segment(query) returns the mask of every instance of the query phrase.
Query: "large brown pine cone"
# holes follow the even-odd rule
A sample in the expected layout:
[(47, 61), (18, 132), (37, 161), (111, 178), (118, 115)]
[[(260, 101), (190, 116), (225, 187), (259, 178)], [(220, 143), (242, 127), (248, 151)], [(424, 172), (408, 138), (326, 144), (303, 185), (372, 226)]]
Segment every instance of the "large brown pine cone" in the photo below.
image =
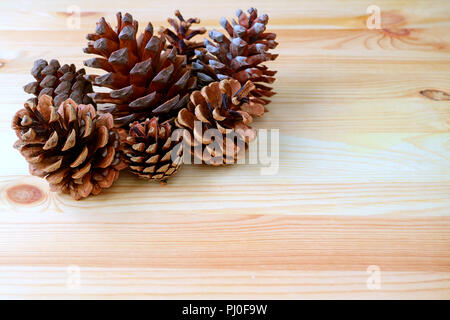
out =
[[(191, 152), (194, 158), (194, 163), (202, 163), (214, 165), (230, 164), (243, 157), (248, 143), (256, 138), (256, 133), (249, 125), (252, 121), (252, 116), (264, 113), (264, 106), (255, 102), (248, 96), (250, 91), (256, 87), (249, 81), (243, 86), (235, 79), (226, 79), (219, 82), (214, 82), (191, 94), (188, 106), (180, 111), (176, 120), (176, 125), (181, 128), (187, 129), (189, 135), (184, 134), (183, 138), (191, 147)], [(216, 129), (211, 135), (205, 132), (209, 129)]]
[(165, 38), (154, 35), (151, 23), (150, 22), (137, 40), (136, 35), (138, 28), (138, 22), (128, 13), (123, 16), (117, 12), (117, 27), (115, 32), (104, 18), (100, 18), (95, 33), (86, 36), (90, 41), (84, 51), (102, 56), (85, 61), (86, 66), (103, 69), (108, 73), (99, 76), (95, 75), (86, 76), (94, 85), (112, 89), (112, 91), (92, 94), (93, 99), (98, 103), (109, 103), (114, 106), (106, 110), (113, 114), (116, 126), (125, 127), (134, 120), (141, 121), (155, 115), (165, 120), (173, 116), (187, 103), (189, 94), (196, 85), (196, 78), (191, 76), (191, 71), (186, 62), (186, 57), (177, 55), (177, 48), (166, 49)]
[(146, 119), (143, 123), (136, 122), (132, 123), (128, 134), (121, 134), (122, 145), (125, 161), (129, 166), (130, 171), (140, 177), (151, 180), (164, 181), (177, 172), (182, 163), (182, 144), (175, 140), (172, 140), (172, 127), (169, 121), (159, 124), (157, 116), (150, 119)]
[(97, 115), (95, 108), (91, 105), (76, 104), (72, 99), (67, 99), (56, 108), (51, 97), (43, 94), (36, 105), (31, 101), (25, 102), (25, 108), (18, 111), (13, 118), (12, 127), (19, 139), (14, 145), (29, 163), (30, 174), (46, 178), (50, 185), (52, 190), (70, 194), (75, 199), (85, 198), (91, 194), (96, 195), (104, 188), (109, 188), (118, 177), (120, 170), (126, 167), (122, 160), (118, 151), (119, 145), (119, 134), (113, 130), (113, 120), (111, 114)]
[(192, 24), (197, 24), (201, 21), (197, 18), (190, 18), (185, 21), (179, 10), (175, 10), (175, 16), (178, 18), (179, 22), (172, 18), (168, 18), (169, 24), (173, 27), (173, 31), (168, 28), (164, 28), (162, 32), (170, 44), (169, 47), (176, 47), (180, 55), (187, 55), (188, 64), (190, 64), (195, 55), (195, 50), (200, 48), (204, 48), (204, 44), (203, 41), (197, 42), (191, 39), (197, 35), (203, 34), (207, 31), (204, 27), (197, 29), (191, 29)]
[(37, 97), (32, 99), (35, 104), (36, 104), (39, 98), (44, 94), (52, 97), (56, 106), (58, 106), (65, 100), (69, 98), (73, 100), (77, 103), (87, 104), (91, 104), (95, 105), (92, 99), (86, 94), (94, 92), (93, 91), (91, 83), (84, 78), (85, 73), (85, 69), (81, 69), (77, 70), (74, 64), (69, 65), (65, 63), (62, 67), (58, 61), (54, 59), (48, 61), (41, 59), (35, 61), (31, 73), (36, 80), (24, 86), (24, 91)]
[(259, 103), (266, 104), (270, 102), (266, 97), (271, 97), (274, 93), (271, 88), (264, 83), (274, 83), (276, 71), (271, 71), (262, 63), (266, 61), (275, 60), (279, 55), (269, 53), (268, 51), (275, 48), (278, 44), (275, 40), (277, 34), (264, 32), (269, 19), (267, 14), (258, 16), (256, 8), (249, 8), (249, 15), (245, 14), (242, 10), (237, 10), (238, 22), (232, 21), (232, 25), (224, 18), (221, 19), (220, 23), (229, 35), (229, 37), (218, 31), (214, 30), (208, 33), (213, 42), (205, 39), (206, 50), (197, 50), (198, 60), (193, 63), (193, 68), (197, 73), (198, 79), (200, 83), (207, 83), (224, 79), (230, 77), (236, 79), (242, 84), (246, 83), (249, 80), (254, 83), (255, 88), (251, 93), (254, 97), (259, 98)]

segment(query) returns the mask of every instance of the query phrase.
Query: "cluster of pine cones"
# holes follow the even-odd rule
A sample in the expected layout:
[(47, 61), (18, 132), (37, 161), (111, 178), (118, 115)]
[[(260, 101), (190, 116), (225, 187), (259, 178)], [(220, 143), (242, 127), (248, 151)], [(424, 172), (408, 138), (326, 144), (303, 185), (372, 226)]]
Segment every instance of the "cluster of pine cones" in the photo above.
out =
[[(88, 43), (83, 52), (96, 56), (84, 62), (86, 66), (105, 70), (101, 75), (87, 75), (84, 69), (77, 70), (74, 65), (62, 65), (56, 60), (36, 60), (30, 73), (37, 80), (24, 86), (25, 91), (33, 95), (15, 115), (11, 124), (19, 139), (14, 145), (27, 160), (31, 174), (46, 178), (52, 190), (69, 194), (76, 200), (100, 193), (103, 188), (108, 188), (118, 179), (120, 170), (128, 169), (139, 177), (164, 182), (179, 170), (186, 155), (196, 163), (215, 165), (234, 163), (244, 155), (248, 143), (255, 139), (257, 133), (249, 125), (255, 117), (262, 116), (274, 92), (267, 84), (273, 83), (276, 72), (268, 69), (264, 62), (276, 59), (277, 55), (268, 52), (277, 46), (275, 33), (265, 32), (269, 17), (265, 14), (260, 15), (252, 7), (247, 13), (237, 10), (237, 19), (230, 22), (224, 18), (219, 21), (225, 33), (214, 30), (209, 32), (209, 39), (194, 42), (194, 37), (207, 33), (204, 27), (195, 29), (191, 26), (200, 22), (197, 18), (184, 19), (178, 10), (174, 13), (177, 19), (167, 19), (172, 28), (161, 28), (157, 33), (150, 22), (138, 35), (138, 22), (129, 14), (116, 13), (117, 22), (114, 28), (102, 17), (97, 24), (95, 32), (87, 35)], [(226, 143), (226, 149), (214, 139), (203, 134), (207, 129), (217, 129)], [(93, 91), (93, 86), (109, 88), (100, 92)], [(181, 134), (173, 134), (178, 127)]]

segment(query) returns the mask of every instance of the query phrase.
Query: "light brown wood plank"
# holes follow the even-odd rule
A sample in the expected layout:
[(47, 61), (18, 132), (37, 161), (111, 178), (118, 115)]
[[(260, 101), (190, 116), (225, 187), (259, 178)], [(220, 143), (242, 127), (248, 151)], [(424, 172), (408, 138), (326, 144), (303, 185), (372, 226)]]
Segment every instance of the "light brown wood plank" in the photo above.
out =
[(75, 212), (60, 219), (57, 214), (50, 216), (43, 215), (39, 221), (24, 222), (29, 215), (23, 216), (21, 224), (15, 223), (15, 218), (3, 220), (0, 229), (0, 264), (11, 266), (66, 266), (70, 265), (108, 267), (123, 267), (127, 266), (176, 269), (185, 268), (256, 270), (300, 270), (317, 271), (334, 270), (345, 271), (364, 270), (370, 265), (378, 265), (382, 270), (397, 271), (426, 271), (449, 272), (448, 244), (450, 237), (448, 230), (450, 222), (449, 217), (401, 217), (401, 213), (395, 218), (384, 217), (294, 216), (261, 216), (247, 215), (243, 212), (239, 215), (172, 215), (153, 213), (132, 214), (126, 213), (113, 214), (101, 213), (80, 217), (83, 213)]
[[(249, 270), (243, 271), (227, 270), (183, 269), (119, 268), (77, 268), (73, 266), (65, 267), (6, 267), (0, 268), (0, 298), (20, 298), (25, 297), (33, 299), (53, 298), (62, 299), (114, 299), (121, 298), (130, 299), (134, 298), (163, 299), (171, 298), (182, 299), (194, 299), (207, 297), (211, 299), (315, 299), (319, 298), (332, 299), (338, 296), (343, 299), (400, 299), (448, 299), (449, 272), (396, 272), (380, 270), (380, 289), (370, 290), (366, 285), (369, 275), (366, 271), (303, 271)], [(73, 271), (80, 271), (74, 276)]]

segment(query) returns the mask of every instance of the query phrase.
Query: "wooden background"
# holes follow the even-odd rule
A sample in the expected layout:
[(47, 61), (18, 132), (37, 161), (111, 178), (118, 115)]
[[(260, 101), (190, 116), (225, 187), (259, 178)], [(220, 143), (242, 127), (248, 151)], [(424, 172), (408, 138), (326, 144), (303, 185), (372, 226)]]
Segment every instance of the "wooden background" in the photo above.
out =
[[(450, 298), (450, 134), (450, 1), (425, 0), (271, 1), (157, 1), (153, 0), (133, 1), (16, 1), (0, 4), (0, 232), (0, 298)], [(12, 146), (15, 136), (10, 127), (10, 119), (27, 97), (21, 87), (33, 79), (28, 73), (35, 58), (56, 58), (82, 66), (85, 34), (94, 30), (96, 21), (102, 16), (113, 22), (115, 11), (129, 11), (143, 24), (150, 20), (156, 25), (166, 24), (166, 18), (177, 7), (187, 16), (199, 16), (204, 27), (218, 26), (220, 16), (233, 17), (236, 8), (247, 9), (251, 4), (270, 14), (270, 29), (278, 33), (280, 58), (269, 65), (279, 71), (275, 85), (277, 93), (267, 115), (255, 123), (255, 128), (280, 129), (280, 168), (276, 175), (260, 176), (261, 165), (242, 165), (224, 168), (186, 167), (165, 186), (140, 181), (125, 173), (115, 186), (98, 196), (77, 202), (68, 197), (50, 193), (45, 181), (28, 176), (26, 163)], [(382, 29), (368, 30), (366, 8), (375, 4), (381, 9)], [(68, 8), (76, 4), (81, 10), (81, 29), (67, 28)], [(365, 284), (369, 277), (366, 269), (373, 264), (380, 269), (380, 289), (372, 289)]]

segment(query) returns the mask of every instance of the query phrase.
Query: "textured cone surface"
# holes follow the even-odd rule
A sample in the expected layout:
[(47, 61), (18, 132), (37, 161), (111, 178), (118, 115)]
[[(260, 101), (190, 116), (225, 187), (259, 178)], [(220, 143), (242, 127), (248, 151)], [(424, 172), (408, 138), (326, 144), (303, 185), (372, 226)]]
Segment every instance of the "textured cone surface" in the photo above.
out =
[(203, 41), (197, 42), (192, 40), (196, 35), (200, 35), (206, 32), (206, 28), (191, 29), (192, 24), (197, 24), (201, 21), (197, 18), (190, 18), (186, 21), (178, 10), (175, 11), (175, 15), (178, 19), (178, 21), (172, 18), (168, 18), (168, 23), (172, 26), (173, 30), (167, 28), (163, 29), (163, 34), (170, 44), (169, 47), (176, 47), (179, 54), (187, 56), (188, 64), (190, 64), (195, 55), (195, 50), (200, 48), (204, 48), (204, 44)]
[(100, 76), (94, 75), (86, 76), (95, 85), (110, 88), (111, 92), (91, 94), (96, 103), (108, 103), (112, 105), (107, 111), (113, 114), (116, 126), (125, 127), (134, 120), (141, 121), (155, 115), (164, 120), (174, 116), (187, 103), (189, 94), (196, 86), (196, 78), (191, 76), (191, 70), (187, 65), (185, 56), (177, 55), (177, 48), (166, 49), (165, 36), (160, 37), (153, 35), (153, 26), (149, 23), (142, 34), (137, 38), (138, 24), (130, 14), (117, 13), (117, 27), (115, 31), (102, 17), (97, 24), (96, 32), (87, 36), (90, 41), (84, 51), (101, 56), (84, 62), (86, 66), (102, 69), (108, 72)]
[(76, 68), (74, 64), (69, 65), (65, 63), (62, 67), (59, 62), (55, 59), (48, 61), (41, 59), (35, 61), (31, 73), (36, 80), (24, 86), (24, 91), (37, 97), (33, 99), (33, 103), (37, 104), (38, 98), (45, 94), (53, 98), (55, 106), (59, 106), (64, 101), (69, 98), (79, 104), (92, 104), (95, 106), (93, 100), (87, 95), (93, 92), (91, 83), (84, 78), (85, 73), (85, 69), (76, 70)]
[(265, 111), (263, 105), (253, 102), (248, 96), (250, 91), (254, 89), (254, 85), (249, 81), (243, 87), (236, 79), (226, 79), (219, 82), (211, 83), (200, 91), (194, 91), (190, 97), (190, 102), (187, 107), (180, 110), (176, 122), (178, 127), (186, 129), (189, 134), (185, 133), (183, 138), (191, 147), (194, 163), (202, 163), (213, 165), (232, 164), (244, 156), (248, 143), (256, 138), (256, 133), (249, 125), (252, 121), (252, 116), (259, 115)]
[(130, 130), (128, 136), (122, 136), (123, 151), (125, 160), (129, 166), (131, 172), (143, 178), (151, 180), (164, 181), (177, 172), (182, 163), (182, 144), (171, 139), (172, 127), (167, 121), (161, 124), (158, 123), (158, 118), (155, 117), (151, 119), (146, 119), (143, 123), (135, 122), (130, 125)]
[(271, 97), (274, 93), (271, 87), (266, 85), (274, 82), (276, 71), (271, 71), (262, 63), (266, 61), (275, 60), (278, 55), (269, 53), (268, 51), (275, 48), (278, 44), (275, 40), (277, 34), (265, 32), (269, 17), (265, 14), (258, 16), (256, 9), (252, 8), (248, 10), (248, 15), (239, 9), (237, 13), (238, 20), (231, 23), (224, 18), (220, 21), (228, 36), (215, 30), (208, 33), (213, 42), (205, 39), (205, 43), (206, 49), (200, 49), (196, 51), (198, 57), (197, 61), (193, 63), (193, 68), (197, 73), (199, 83), (207, 83), (224, 79), (230, 77), (236, 79), (242, 84), (246, 83), (249, 80), (253, 82), (256, 88), (252, 90), (251, 95), (259, 99), (260, 103), (266, 104), (270, 102), (266, 97)]
[(120, 170), (126, 167), (119, 154), (119, 134), (113, 130), (113, 120), (111, 114), (97, 115), (95, 108), (91, 105), (76, 104), (73, 100), (69, 99), (60, 104), (58, 110), (54, 105), (52, 98), (44, 94), (36, 105), (29, 101), (25, 103), (25, 108), (18, 111), (13, 119), (12, 126), (19, 139), (14, 145), (28, 161), (31, 175), (47, 178), (52, 190), (70, 194), (75, 199), (85, 198), (91, 194), (96, 195), (104, 188), (109, 188), (118, 177)]

